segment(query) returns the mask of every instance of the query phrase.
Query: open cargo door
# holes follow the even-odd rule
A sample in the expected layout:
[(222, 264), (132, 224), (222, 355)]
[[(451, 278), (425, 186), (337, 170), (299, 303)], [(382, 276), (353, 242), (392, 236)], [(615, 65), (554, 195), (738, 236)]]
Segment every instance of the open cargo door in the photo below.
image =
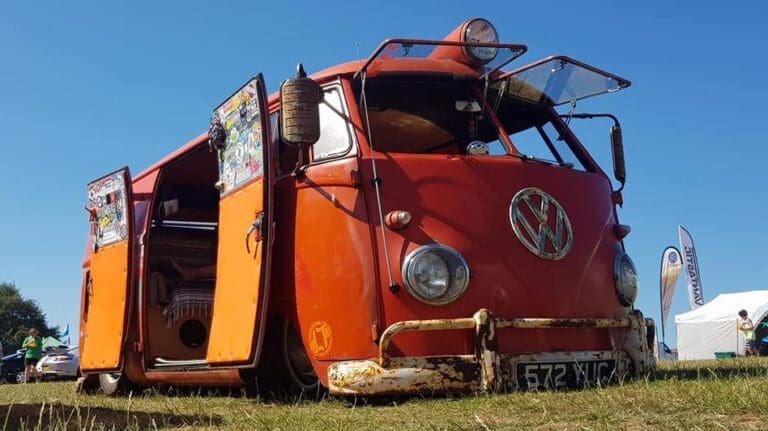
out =
[(618, 91), (631, 85), (628, 80), (565, 56), (551, 56), (535, 62), (513, 71), (506, 73), (495, 79), (493, 86), (508, 95), (534, 103), (541, 103), (555, 106), (606, 93)]
[(90, 259), (90, 271), (82, 301), (83, 316), (82, 321), (86, 324), (81, 329), (81, 350), (80, 367), (83, 372), (100, 371), (118, 371), (122, 365), (123, 349), (126, 333), (133, 273), (132, 266), (132, 253), (134, 241), (131, 177), (126, 167), (92, 182), (87, 186), (88, 200), (87, 208), (90, 214), (91, 224), (90, 242), (94, 247)]
[(219, 131), (224, 133), (223, 139), (215, 142), (219, 153), (219, 181), (217, 185), (220, 191), (217, 265), (212, 322), (206, 360), (211, 366), (257, 364), (266, 320), (272, 226), (271, 208), (273, 173), (269, 155), (269, 132), (263, 76), (259, 74), (238, 90), (214, 111), (213, 123), (219, 125)]

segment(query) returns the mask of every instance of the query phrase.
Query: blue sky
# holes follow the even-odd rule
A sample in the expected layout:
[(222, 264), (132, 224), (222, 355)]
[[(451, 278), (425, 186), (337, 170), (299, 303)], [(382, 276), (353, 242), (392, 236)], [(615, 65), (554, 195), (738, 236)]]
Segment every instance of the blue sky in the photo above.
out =
[[(410, 2), (314, 2), (312, 7), (291, 1), (269, 2), (3, 2), (0, 12), (0, 280), (15, 281), (23, 293), (39, 301), (53, 324), (76, 323), (79, 309), (80, 266), (88, 225), (84, 208), (86, 182), (126, 164), (136, 173), (204, 130), (213, 107), (256, 72), (264, 72), (270, 92), (294, 72), (296, 63), (302, 61), (310, 72), (356, 58), (356, 42), (365, 57), (386, 37), (441, 38), (467, 17), (482, 16), (494, 22), (503, 41), (525, 43), (530, 50), (516, 65), (561, 52), (629, 78), (634, 85), (625, 91), (580, 103), (579, 110), (606, 111), (618, 114), (623, 124), (629, 178), (620, 220), (634, 228), (626, 244), (640, 271), (641, 291), (637, 305), (650, 316), (659, 319), (658, 268), (663, 247), (677, 243), (677, 225), (684, 224), (693, 235), (698, 249), (705, 301), (723, 292), (768, 288), (765, 245), (768, 240), (764, 222), (768, 215), (765, 174), (765, 104), (768, 86), (760, 81), (768, 77), (766, 6), (758, 3), (730, 8), (721, 3), (703, 1), (684, 6), (669, 2), (468, 2), (464, 1)], [(607, 122), (576, 125), (582, 140), (610, 173)], [(689, 309), (682, 280), (674, 299), (671, 315)]]

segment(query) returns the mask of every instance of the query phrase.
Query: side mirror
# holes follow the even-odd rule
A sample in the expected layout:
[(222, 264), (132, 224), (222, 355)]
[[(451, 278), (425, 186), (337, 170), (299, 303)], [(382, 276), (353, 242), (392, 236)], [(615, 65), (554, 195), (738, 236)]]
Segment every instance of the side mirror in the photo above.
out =
[(626, 173), (625, 160), (621, 127), (617, 125), (611, 127), (610, 131), (610, 135), (614, 168), (614, 175), (617, 181), (624, 185), (626, 180)]
[(281, 107), (280, 122), (281, 139), (292, 146), (312, 145), (319, 139), (320, 133), (319, 108), (321, 93), (320, 89), (316, 82), (306, 76), (303, 65), (299, 64), (296, 78), (284, 81), (280, 88)]

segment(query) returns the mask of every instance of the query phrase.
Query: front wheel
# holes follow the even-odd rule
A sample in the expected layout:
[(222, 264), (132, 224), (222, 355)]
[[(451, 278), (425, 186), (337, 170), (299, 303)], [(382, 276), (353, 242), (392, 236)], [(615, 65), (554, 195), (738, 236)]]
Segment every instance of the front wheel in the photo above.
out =
[(309, 395), (315, 395), (319, 393), (320, 387), (320, 383), (312, 365), (302, 341), (301, 336), (292, 324), (287, 319), (283, 321), (281, 343), (282, 357), (284, 362), (284, 366), (287, 371), (295, 389), (302, 393)]
[(103, 393), (110, 396), (128, 392), (131, 388), (131, 385), (127, 378), (118, 372), (119, 373), (105, 373), (99, 374), (99, 387)]
[(241, 370), (241, 375), (246, 383), (246, 392), (252, 395), (258, 394), (281, 398), (286, 396), (292, 398), (298, 395), (316, 397), (321, 393), (322, 389), (302, 342), (300, 334), (289, 320), (279, 316), (275, 316), (270, 319), (266, 332), (260, 361), (257, 370)]
[(21, 384), (25, 383), (26, 379), (25, 378), (25, 371), (22, 370), (16, 374), (15, 380), (17, 384)]

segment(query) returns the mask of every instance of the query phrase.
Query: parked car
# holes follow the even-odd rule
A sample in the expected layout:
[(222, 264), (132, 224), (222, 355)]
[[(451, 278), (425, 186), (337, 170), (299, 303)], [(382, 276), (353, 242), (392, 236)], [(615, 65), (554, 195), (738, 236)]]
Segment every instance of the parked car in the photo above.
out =
[(40, 359), (36, 367), (38, 373), (42, 375), (44, 379), (53, 379), (76, 378), (79, 371), (79, 360), (78, 347), (67, 350), (61, 350), (50, 353)]
[(0, 379), (8, 383), (24, 383), (24, 360), (25, 350), (21, 349), (14, 353), (1, 358), (2, 365), (0, 373)]

